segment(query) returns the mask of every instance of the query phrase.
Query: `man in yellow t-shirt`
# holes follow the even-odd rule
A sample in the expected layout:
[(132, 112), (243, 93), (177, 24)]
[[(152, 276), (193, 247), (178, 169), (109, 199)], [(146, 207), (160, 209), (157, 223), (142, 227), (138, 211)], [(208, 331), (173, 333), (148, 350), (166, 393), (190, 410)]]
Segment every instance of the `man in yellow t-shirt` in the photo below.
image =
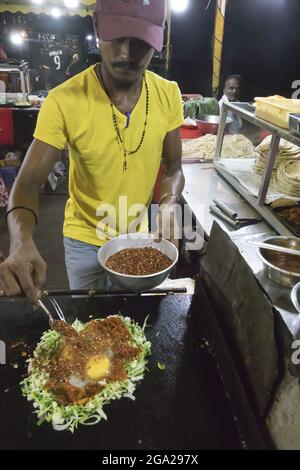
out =
[[(166, 80), (146, 70), (155, 50), (162, 50), (166, 5), (165, 0), (98, 0), (93, 17), (95, 32), (99, 40), (102, 63), (93, 66), (51, 91), (40, 112), (34, 136), (35, 140), (29, 150), (11, 194), (7, 217), (11, 238), (10, 256), (0, 267), (0, 289), (7, 295), (16, 295), (22, 288), (33, 303), (37, 301), (36, 290), (45, 283), (46, 267), (33, 241), (34, 226), (37, 219), (39, 190), (66, 145), (69, 149), (70, 161), (69, 191), (70, 195), (65, 211), (64, 236), (66, 263), (71, 289), (104, 287), (104, 275), (97, 261), (97, 250), (109, 239), (137, 226), (140, 231), (147, 231), (147, 213), (162, 156), (166, 170), (161, 190), (161, 205), (168, 208), (175, 219), (175, 208), (184, 186), (184, 180), (181, 164), (181, 145), (179, 129), (183, 121), (181, 97), (177, 84)], [(170, 239), (175, 243), (172, 228)], [(132, 210), (137, 204), (140, 210)]]

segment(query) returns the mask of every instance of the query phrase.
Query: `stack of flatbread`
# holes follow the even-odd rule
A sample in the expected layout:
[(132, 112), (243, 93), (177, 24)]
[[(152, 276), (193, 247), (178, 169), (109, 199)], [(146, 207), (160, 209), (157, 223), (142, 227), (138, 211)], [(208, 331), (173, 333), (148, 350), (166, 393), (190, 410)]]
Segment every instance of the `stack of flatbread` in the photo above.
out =
[[(195, 139), (183, 141), (183, 161), (189, 160), (202, 161), (212, 161), (214, 158), (217, 139), (217, 135), (208, 134)], [(255, 158), (255, 151), (251, 141), (241, 134), (237, 134), (235, 135), (225, 135), (224, 138), (221, 157), (223, 158)]]
[[(300, 159), (300, 148), (284, 139), (281, 139), (280, 142), (275, 163), (273, 170), (273, 174), (276, 174), (281, 164), (293, 160)], [(265, 169), (270, 150), (272, 136), (267, 136), (255, 150), (257, 156), (255, 164), (255, 169), (258, 174), (263, 174)]]
[(300, 197), (300, 160), (293, 160), (281, 163), (276, 173), (273, 177), (271, 185), (277, 192), (285, 194), (289, 196)]

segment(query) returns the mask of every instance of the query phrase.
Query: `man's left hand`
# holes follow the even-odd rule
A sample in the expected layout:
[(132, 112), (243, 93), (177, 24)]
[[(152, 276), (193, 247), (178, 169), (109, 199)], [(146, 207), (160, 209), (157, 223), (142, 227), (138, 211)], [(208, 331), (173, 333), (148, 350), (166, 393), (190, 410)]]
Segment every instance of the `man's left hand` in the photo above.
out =
[(166, 239), (170, 241), (175, 245), (178, 250), (179, 246), (179, 241), (182, 237), (181, 216), (181, 207), (177, 200), (177, 198), (173, 196), (170, 196), (163, 199), (162, 203), (159, 208), (159, 212), (157, 216), (156, 223), (156, 235), (157, 239)]

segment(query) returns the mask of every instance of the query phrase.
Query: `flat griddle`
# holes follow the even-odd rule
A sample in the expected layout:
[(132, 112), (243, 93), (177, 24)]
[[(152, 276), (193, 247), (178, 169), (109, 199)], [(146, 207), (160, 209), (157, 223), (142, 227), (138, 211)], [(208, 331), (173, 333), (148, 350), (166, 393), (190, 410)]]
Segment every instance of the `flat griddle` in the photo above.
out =
[[(161, 450), (180, 450), (265, 448), (264, 440), (242, 390), (208, 301), (202, 288), (197, 295), (141, 296), (129, 297), (111, 296), (92, 298), (56, 297), (69, 322), (77, 318), (83, 321), (89, 321), (92, 314), (94, 318), (121, 313), (132, 318), (142, 325), (147, 316), (149, 326), (145, 332), (152, 345), (152, 353), (144, 380), (136, 387), (136, 402), (125, 398), (105, 406), (109, 421), (102, 421), (94, 426), (80, 426), (74, 433), (54, 431), (47, 422), (38, 427), (32, 405), (21, 395), (19, 383), (26, 372), (27, 366), (19, 348), (10, 348), (22, 340), (32, 352), (43, 332), (48, 329), (47, 317), (40, 311), (34, 311), (25, 299), (0, 299), (0, 338), (7, 344), (7, 365), (0, 366), (0, 449), (34, 449)], [(158, 362), (165, 365), (165, 371), (158, 368)]]

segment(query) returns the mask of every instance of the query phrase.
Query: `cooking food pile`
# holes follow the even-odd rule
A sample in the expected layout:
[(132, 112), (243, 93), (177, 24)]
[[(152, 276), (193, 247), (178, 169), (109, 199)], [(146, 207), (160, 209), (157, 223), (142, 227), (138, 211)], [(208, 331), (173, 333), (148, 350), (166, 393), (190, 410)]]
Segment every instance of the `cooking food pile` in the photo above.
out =
[(295, 225), (299, 227), (299, 231), (300, 229), (300, 206), (296, 206), (292, 207), (283, 209), (280, 213), (280, 216), (288, 222)]
[[(208, 134), (195, 139), (189, 140), (183, 142), (183, 160), (195, 159), (201, 161), (212, 161), (214, 158), (217, 140), (217, 136), (212, 134)], [(254, 146), (252, 145), (251, 141), (241, 134), (234, 135), (225, 135), (222, 148), (222, 158), (254, 158), (255, 156)]]
[(32, 402), (40, 422), (52, 422), (54, 429), (59, 430), (69, 429), (72, 433), (79, 424), (89, 425), (98, 423), (102, 419), (108, 419), (102, 407), (113, 400), (119, 399), (124, 396), (134, 399), (133, 395), (137, 381), (143, 378), (147, 362), (146, 358), (150, 351), (151, 345), (146, 339), (144, 333), (145, 325), (141, 327), (129, 318), (118, 316), (110, 316), (106, 318), (94, 320), (86, 324), (77, 321), (72, 325), (59, 321), (55, 322), (52, 330), (46, 332), (37, 346), (30, 362), (29, 375), (21, 384), (23, 394)]

